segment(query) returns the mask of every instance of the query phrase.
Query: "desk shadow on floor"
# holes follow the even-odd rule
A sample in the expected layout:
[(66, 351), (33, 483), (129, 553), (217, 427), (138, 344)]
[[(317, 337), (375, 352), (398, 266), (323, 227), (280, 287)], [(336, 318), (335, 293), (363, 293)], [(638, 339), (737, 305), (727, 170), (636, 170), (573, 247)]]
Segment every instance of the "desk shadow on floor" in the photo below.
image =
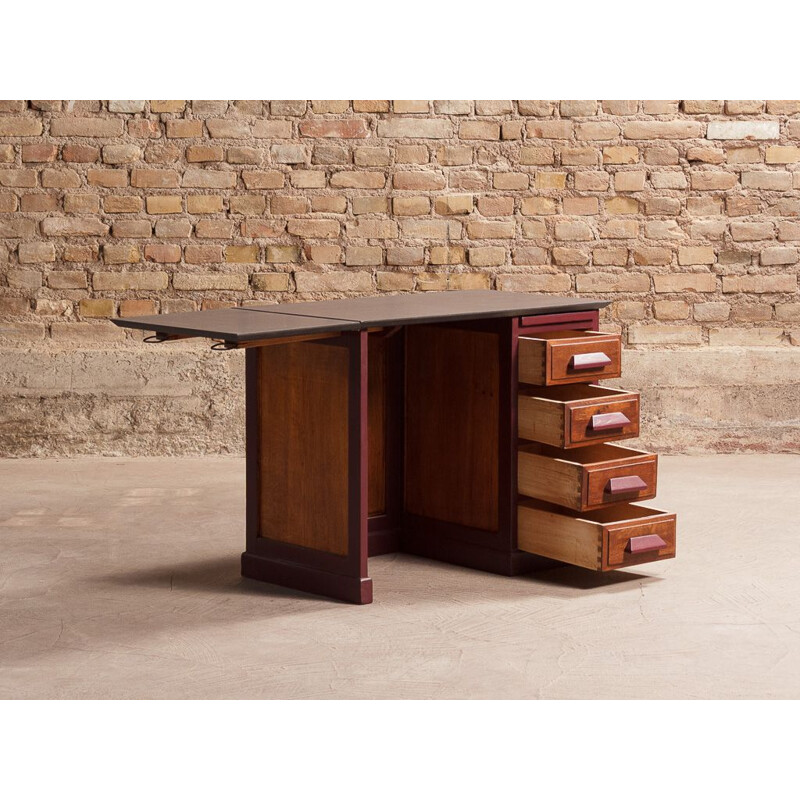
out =
[(305, 600), (342, 605), (348, 605), (339, 601), (310, 594), (273, 584), (261, 582), (242, 577), (240, 573), (240, 559), (234, 556), (208, 559), (150, 568), (115, 572), (95, 579), (104, 584), (125, 587), (138, 587), (171, 591), (181, 591), (258, 596), (287, 600)]
[(575, 589), (583, 591), (588, 591), (598, 589), (632, 589), (641, 583), (648, 584), (663, 581), (662, 577), (635, 572), (612, 571), (608, 572), (596, 572), (571, 566), (564, 566), (530, 573), (523, 577), (528, 581), (544, 586), (556, 586), (567, 589)]

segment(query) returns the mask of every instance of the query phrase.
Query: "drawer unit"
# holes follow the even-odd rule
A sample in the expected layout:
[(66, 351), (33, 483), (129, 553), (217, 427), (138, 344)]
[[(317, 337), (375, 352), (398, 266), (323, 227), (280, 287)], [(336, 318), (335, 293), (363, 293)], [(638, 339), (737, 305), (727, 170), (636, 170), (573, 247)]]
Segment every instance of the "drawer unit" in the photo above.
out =
[(518, 347), (519, 382), (543, 386), (590, 382), (605, 378), (618, 378), (621, 373), (621, 337), (617, 334), (607, 334), (590, 331), (551, 331), (532, 337), (520, 337)]
[(552, 503), (581, 512), (603, 508), (621, 502), (651, 499), (656, 496), (657, 474), (657, 455), (609, 444), (598, 444), (566, 450), (536, 443), (525, 443), (518, 447), (518, 490), (520, 494)]
[(542, 387), (525, 386), (520, 388), (518, 399), (518, 432), (520, 437), (562, 448), (571, 448), (604, 441), (637, 437), (639, 432), (639, 393), (593, 385), (575, 384), (564, 386)]
[(518, 507), (518, 546), (520, 550), (597, 571), (607, 571), (675, 557), (676, 518), (674, 514), (642, 506), (622, 503), (610, 508), (573, 515), (557, 506), (534, 500), (522, 500)]

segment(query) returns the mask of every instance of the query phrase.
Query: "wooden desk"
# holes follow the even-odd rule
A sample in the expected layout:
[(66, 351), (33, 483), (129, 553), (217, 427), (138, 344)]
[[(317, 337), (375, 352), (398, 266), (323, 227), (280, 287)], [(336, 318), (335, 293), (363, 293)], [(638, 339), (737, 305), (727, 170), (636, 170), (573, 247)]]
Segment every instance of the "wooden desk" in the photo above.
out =
[(216, 340), (215, 349), (246, 348), (247, 462), (247, 529), (242, 575), (361, 604), (373, 601), (367, 556), (402, 551), (506, 575), (514, 575), (562, 561), (601, 571), (674, 556), (675, 516), (627, 503), (655, 495), (656, 456), (603, 443), (638, 434), (638, 394), (591, 385), (599, 378), (619, 376), (619, 336), (589, 334), (598, 329), (598, 311), (607, 301), (485, 291), (410, 294), (205, 311), (113, 320), (117, 325), (155, 332), (150, 341), (199, 336)]

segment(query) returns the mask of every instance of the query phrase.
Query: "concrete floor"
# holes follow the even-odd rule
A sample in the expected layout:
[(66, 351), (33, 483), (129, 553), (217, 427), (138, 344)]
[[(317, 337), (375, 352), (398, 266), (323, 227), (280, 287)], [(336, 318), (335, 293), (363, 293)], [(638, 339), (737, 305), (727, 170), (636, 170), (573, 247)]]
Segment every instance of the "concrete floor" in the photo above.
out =
[(679, 512), (678, 559), (604, 576), (569, 567), (517, 578), (500, 577), (399, 554), (370, 560), (376, 599), (372, 606), (351, 606), (241, 579), (238, 572), (243, 540), (243, 461), (239, 459), (109, 459), (0, 461), (0, 698), (799, 698), (800, 689), (800, 456), (735, 456), (661, 457), (657, 506)]

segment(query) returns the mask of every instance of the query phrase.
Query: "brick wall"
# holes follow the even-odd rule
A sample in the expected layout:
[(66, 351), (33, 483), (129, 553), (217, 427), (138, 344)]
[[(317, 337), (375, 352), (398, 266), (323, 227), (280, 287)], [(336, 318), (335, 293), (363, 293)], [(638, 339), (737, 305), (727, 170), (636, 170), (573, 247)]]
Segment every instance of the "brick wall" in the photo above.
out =
[[(650, 392), (653, 436), (663, 449), (800, 449), (797, 406), (800, 329), (797, 246), (800, 238), (800, 101), (519, 101), (0, 101), (0, 341), (4, 349), (0, 451), (13, 454), (237, 452), (241, 449), (241, 402), (223, 389), (241, 382), (240, 354), (211, 356), (195, 343), (156, 353), (139, 344), (140, 336), (110, 326), (109, 317), (362, 293), (482, 288), (590, 295), (612, 299), (604, 327), (621, 329), (628, 345), (629, 380)], [(169, 425), (158, 413), (169, 405)]]

